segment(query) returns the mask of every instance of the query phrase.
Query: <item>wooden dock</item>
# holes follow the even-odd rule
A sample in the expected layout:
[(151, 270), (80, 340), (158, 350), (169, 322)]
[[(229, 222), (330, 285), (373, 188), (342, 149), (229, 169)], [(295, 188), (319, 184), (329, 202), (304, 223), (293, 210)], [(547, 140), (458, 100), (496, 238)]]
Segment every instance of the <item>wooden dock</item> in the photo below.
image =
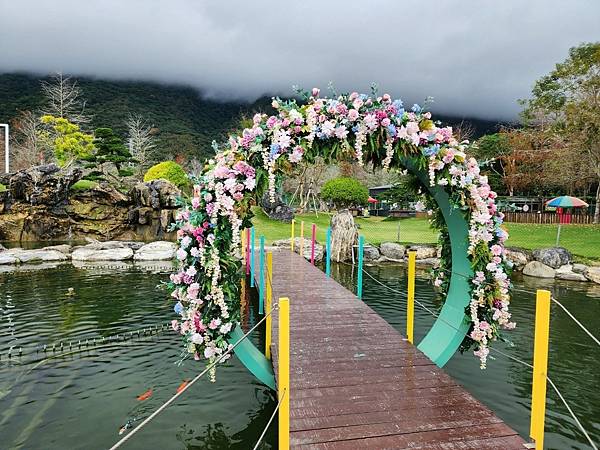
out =
[[(287, 296), (290, 300), (290, 386), (290, 440), (292, 448), (311, 449), (495, 449), (500, 450), (523, 449), (525, 441), (491, 411), (472, 396), (441, 369), (436, 366), (367, 305), (353, 294), (298, 255), (287, 250), (273, 251), (273, 300)], [(277, 372), (277, 317), (275, 313), (273, 324), (273, 364)]]

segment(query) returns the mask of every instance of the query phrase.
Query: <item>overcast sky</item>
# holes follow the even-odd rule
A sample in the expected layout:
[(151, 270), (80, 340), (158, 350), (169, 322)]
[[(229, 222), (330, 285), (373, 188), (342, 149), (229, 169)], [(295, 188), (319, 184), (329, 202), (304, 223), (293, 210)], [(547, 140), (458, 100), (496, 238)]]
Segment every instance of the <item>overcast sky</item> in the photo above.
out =
[(341, 91), (356, 90), (367, 92), (372, 82), (377, 82), (381, 90), (411, 103), (432, 95), (435, 99), (434, 110), (448, 114), (498, 119), (514, 119), (520, 109), (515, 100), (527, 96), (534, 81), (566, 57), (569, 48), (582, 42), (600, 40), (600, 0), (410, 0), (294, 0), (210, 0), (0, 0), (0, 72), (31, 71), (38, 73), (61, 72), (115, 79), (140, 79), (193, 85), (211, 97), (254, 99), (263, 94), (292, 95), (291, 85), (327, 87), (330, 81)]

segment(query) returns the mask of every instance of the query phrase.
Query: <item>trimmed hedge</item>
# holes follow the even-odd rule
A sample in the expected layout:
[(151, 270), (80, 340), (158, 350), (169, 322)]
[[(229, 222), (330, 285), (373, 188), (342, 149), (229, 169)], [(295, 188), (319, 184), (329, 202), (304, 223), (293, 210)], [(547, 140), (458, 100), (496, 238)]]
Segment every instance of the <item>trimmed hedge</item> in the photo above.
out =
[(336, 207), (340, 208), (356, 206), (362, 206), (368, 204), (369, 193), (367, 188), (356, 179), (347, 177), (339, 177), (328, 181), (321, 187), (321, 196), (323, 200), (332, 202)]
[(174, 184), (182, 189), (189, 186), (190, 180), (181, 166), (173, 161), (166, 161), (155, 165), (148, 169), (148, 170), (144, 176), (144, 181), (146, 182), (158, 179), (164, 179)]
[(82, 179), (73, 184), (70, 188), (70, 190), (77, 191), (84, 191), (89, 190), (95, 188), (98, 184), (97, 182), (85, 179)]

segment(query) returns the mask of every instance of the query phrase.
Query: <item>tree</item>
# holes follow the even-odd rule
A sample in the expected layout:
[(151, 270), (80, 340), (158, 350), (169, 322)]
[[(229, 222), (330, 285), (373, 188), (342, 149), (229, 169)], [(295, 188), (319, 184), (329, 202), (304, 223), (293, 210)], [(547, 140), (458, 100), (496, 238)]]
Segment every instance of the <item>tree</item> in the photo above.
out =
[(50, 134), (36, 115), (30, 111), (24, 111), (10, 123), (13, 131), (11, 138), (11, 165), (16, 170), (25, 169), (38, 164), (43, 164), (52, 157), (53, 142)]
[(321, 190), (321, 196), (323, 200), (332, 202), (338, 209), (354, 206), (363, 206), (367, 204), (369, 196), (368, 189), (357, 180), (352, 178), (342, 177), (329, 180), (325, 183)]
[(141, 115), (131, 115), (127, 121), (128, 135), (128, 143), (129, 151), (133, 158), (137, 163), (139, 168), (139, 172), (142, 173), (156, 161), (156, 138), (154, 134), (154, 127), (148, 125)]
[(79, 124), (84, 124), (88, 123), (92, 120), (85, 112), (85, 102), (82, 98), (82, 92), (77, 83), (69, 77), (65, 77), (62, 73), (57, 73), (52, 77), (50, 81), (42, 81), (41, 85), (43, 93), (46, 98), (47, 103), (41, 114), (61, 118), (68, 119), (70, 123)]
[(78, 126), (63, 118), (59, 118), (48, 115), (46, 115), (41, 118), (42, 123), (51, 126), (54, 136), (53, 141), (54, 155), (59, 165), (62, 167), (68, 166), (78, 159), (89, 159), (93, 157), (94, 146), (93, 142), (94, 138), (92, 135), (81, 132)]
[(131, 160), (131, 155), (127, 147), (119, 136), (117, 136), (111, 128), (99, 128), (95, 130), (95, 136), (93, 142), (96, 149), (95, 160), (101, 163), (106, 162), (113, 162), (119, 169), (121, 164)]
[(528, 125), (551, 133), (564, 144), (565, 154), (585, 162), (591, 169), (595, 176), (596, 188), (596, 206), (593, 223), (600, 223), (600, 42), (595, 43), (585, 43), (570, 49), (569, 55), (565, 61), (556, 65), (555, 69), (535, 82), (531, 98), (523, 101), (524, 109), (522, 116)]

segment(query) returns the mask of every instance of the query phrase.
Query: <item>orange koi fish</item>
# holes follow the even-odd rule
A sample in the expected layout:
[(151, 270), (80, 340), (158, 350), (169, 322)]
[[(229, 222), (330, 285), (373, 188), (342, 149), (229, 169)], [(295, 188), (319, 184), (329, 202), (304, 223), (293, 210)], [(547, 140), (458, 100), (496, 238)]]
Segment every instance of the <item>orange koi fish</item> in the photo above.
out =
[(138, 402), (139, 401), (143, 401), (147, 399), (152, 396), (153, 392), (153, 389), (151, 388), (145, 392), (137, 397)]
[(179, 386), (176, 391), (176, 393), (178, 393), (182, 391), (189, 383), (189, 380), (184, 380)]

